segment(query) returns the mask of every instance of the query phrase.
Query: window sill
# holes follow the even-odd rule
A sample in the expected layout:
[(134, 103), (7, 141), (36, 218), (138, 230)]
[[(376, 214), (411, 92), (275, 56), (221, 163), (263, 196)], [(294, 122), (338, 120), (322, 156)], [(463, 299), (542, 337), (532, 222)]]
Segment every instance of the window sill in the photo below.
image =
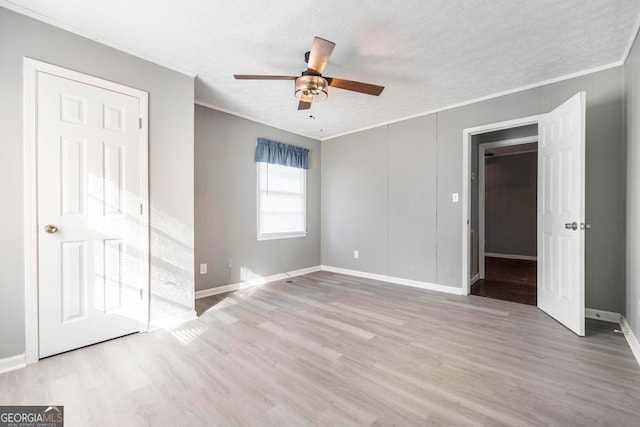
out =
[(306, 232), (295, 232), (291, 233), (285, 233), (269, 234), (261, 235), (257, 236), (257, 241), (271, 240), (284, 239), (293, 238), (306, 237), (308, 233)]

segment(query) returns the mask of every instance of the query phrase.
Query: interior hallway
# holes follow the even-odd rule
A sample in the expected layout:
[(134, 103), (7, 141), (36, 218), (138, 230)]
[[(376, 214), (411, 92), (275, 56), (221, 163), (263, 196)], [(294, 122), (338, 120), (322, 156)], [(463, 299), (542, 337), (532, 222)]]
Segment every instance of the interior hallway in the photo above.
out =
[(535, 261), (487, 257), (485, 259), (485, 279), (479, 280), (471, 286), (471, 294), (480, 296), (536, 306), (537, 304), (537, 262)]

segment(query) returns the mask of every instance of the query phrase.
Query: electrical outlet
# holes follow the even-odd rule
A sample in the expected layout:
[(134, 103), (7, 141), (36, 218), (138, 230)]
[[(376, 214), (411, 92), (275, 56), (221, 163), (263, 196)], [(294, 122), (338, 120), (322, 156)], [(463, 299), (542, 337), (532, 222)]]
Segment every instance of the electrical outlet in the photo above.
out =
[(231, 259), (230, 258), (227, 262), (227, 267), (228, 269), (232, 269), (233, 267), (233, 263)]
[(359, 252), (358, 250), (354, 250), (353, 255), (354, 259), (359, 259)]
[(207, 274), (207, 265), (206, 263), (202, 263), (201, 265), (200, 263), (200, 274), (202, 275)]

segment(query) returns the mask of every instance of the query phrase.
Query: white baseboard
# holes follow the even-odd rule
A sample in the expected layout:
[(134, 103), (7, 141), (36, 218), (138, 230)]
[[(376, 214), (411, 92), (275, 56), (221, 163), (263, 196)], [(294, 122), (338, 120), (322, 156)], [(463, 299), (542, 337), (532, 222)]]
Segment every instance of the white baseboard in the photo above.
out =
[(489, 253), (485, 252), (485, 257), (501, 258), (510, 259), (526, 260), (533, 261), (537, 261), (537, 257), (535, 256), (519, 255), (507, 254), (493, 253)]
[(150, 322), (149, 327), (149, 331), (157, 329), (163, 329), (172, 328), (178, 325), (198, 318), (195, 310), (191, 310), (171, 316), (155, 321)]
[(235, 283), (208, 289), (196, 291), (195, 298), (198, 299), (210, 296), (255, 286), (266, 284), (272, 282), (286, 279), (290, 277), (294, 277), (322, 270), (320, 266), (314, 266), (297, 270), (254, 279), (242, 282)]
[(479, 280), (479, 273), (475, 275), (470, 279), (470, 286), (474, 284)]
[(638, 338), (625, 318), (622, 315), (620, 318), (620, 325), (623, 331), (629, 332), (625, 336), (630, 347), (635, 357), (640, 365), (640, 343), (638, 340)]
[(452, 287), (426, 282), (419, 281), (371, 273), (335, 267), (323, 265), (320, 268), (325, 271), (348, 275), (376, 280), (407, 286), (423, 289), (441, 292), (458, 295), (464, 295), (461, 289), (456, 287)]
[(585, 317), (587, 318), (605, 321), (614, 323), (619, 324), (621, 321), (621, 314), (619, 313), (612, 312), (594, 309), (586, 308), (585, 311)]
[(14, 356), (5, 358), (0, 360), (0, 374), (25, 367), (26, 367), (25, 353)]

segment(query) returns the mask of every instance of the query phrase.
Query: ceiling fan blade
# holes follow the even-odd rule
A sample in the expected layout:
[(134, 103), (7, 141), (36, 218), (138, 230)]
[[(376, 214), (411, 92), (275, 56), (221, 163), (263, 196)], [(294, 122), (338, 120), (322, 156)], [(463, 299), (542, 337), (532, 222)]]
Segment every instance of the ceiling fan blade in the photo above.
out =
[(340, 79), (338, 78), (329, 78), (325, 77), (331, 87), (334, 87), (357, 92), (372, 95), (379, 96), (385, 87), (376, 85), (354, 81)]
[(298, 78), (295, 76), (288, 76), (266, 75), (242, 75), (234, 74), (234, 79), (247, 80), (295, 80)]
[(298, 110), (303, 110), (310, 109), (311, 105), (311, 103), (302, 101), (300, 101), (298, 106)]
[(308, 70), (316, 73), (321, 74), (324, 69), (335, 46), (335, 43), (326, 40), (318, 37), (315, 37), (311, 48), (308, 63)]

